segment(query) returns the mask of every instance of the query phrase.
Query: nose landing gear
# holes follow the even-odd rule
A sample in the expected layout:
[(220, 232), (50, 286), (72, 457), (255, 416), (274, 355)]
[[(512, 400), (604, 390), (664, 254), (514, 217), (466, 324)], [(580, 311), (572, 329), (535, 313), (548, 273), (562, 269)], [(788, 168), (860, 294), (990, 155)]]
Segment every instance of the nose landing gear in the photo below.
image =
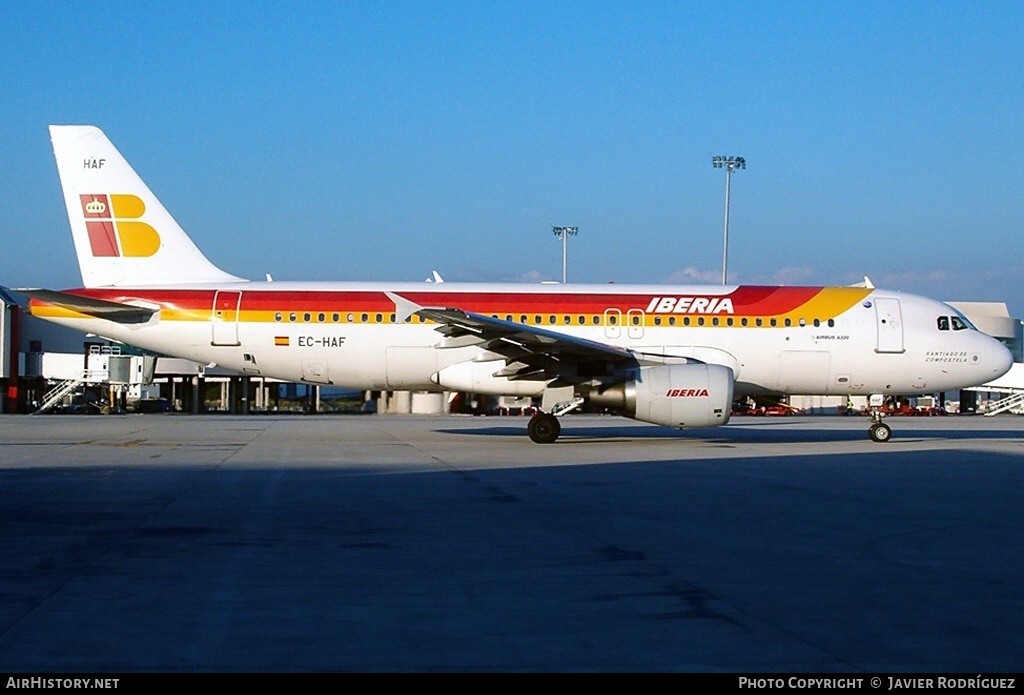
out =
[(869, 428), (868, 433), (871, 440), (875, 442), (882, 443), (889, 441), (891, 437), (891, 428), (887, 425), (881, 422), (877, 422), (872, 424)]
[(871, 413), (872, 423), (869, 427), (868, 433), (871, 440), (878, 443), (883, 443), (890, 440), (892, 433), (891, 428), (882, 421), (882, 413), (879, 407), (871, 406)]

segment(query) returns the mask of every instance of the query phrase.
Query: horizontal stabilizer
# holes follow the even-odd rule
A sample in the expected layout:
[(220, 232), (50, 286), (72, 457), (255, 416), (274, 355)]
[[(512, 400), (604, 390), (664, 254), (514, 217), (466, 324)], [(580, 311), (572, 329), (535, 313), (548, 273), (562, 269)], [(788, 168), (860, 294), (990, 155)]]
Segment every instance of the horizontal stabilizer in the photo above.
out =
[[(19, 289), (14, 291), (35, 300), (66, 309), (95, 318), (103, 319), (125, 324), (147, 323), (158, 309), (131, 305), (85, 297), (63, 292), (41, 289)], [(30, 314), (33, 307), (30, 303)]]

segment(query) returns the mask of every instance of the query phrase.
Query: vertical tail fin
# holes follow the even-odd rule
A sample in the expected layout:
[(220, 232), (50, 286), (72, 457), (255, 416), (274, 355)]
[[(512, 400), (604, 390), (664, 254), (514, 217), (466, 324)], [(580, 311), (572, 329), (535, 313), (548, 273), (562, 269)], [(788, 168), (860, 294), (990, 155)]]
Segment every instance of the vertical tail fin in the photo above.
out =
[(84, 286), (89, 287), (120, 286), (141, 286), (163, 284), (237, 282), (243, 280), (219, 269), (204, 256), (101, 130), (93, 126), (64, 126), (50, 125), (50, 134)]

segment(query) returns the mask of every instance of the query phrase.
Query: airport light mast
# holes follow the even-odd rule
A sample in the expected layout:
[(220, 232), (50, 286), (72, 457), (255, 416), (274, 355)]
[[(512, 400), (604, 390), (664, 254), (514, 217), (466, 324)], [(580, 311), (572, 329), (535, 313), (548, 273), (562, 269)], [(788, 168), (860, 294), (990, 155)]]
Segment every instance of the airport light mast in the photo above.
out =
[(553, 226), (552, 230), (555, 236), (561, 237), (563, 250), (562, 255), (562, 283), (566, 285), (567, 279), (567, 237), (570, 235), (578, 235), (578, 226)]
[(746, 169), (746, 163), (744, 157), (722, 156), (712, 156), (712, 164), (714, 168), (724, 168), (726, 172), (725, 199), (724, 228), (723, 254), (722, 269), (722, 285), (727, 284), (727, 263), (728, 241), (731, 173), (736, 169)]

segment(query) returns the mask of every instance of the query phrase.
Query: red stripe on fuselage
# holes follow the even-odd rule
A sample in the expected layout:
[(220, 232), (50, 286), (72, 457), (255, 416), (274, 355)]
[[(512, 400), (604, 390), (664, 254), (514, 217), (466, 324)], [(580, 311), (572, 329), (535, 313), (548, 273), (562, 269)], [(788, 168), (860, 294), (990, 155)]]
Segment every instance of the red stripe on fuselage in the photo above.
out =
[[(820, 293), (822, 287), (773, 287), (751, 286), (738, 288), (727, 294), (675, 291), (673, 287), (651, 288), (664, 294), (626, 293), (514, 292), (398, 291), (403, 298), (422, 306), (457, 308), (471, 312), (494, 314), (530, 314), (534, 313), (583, 314), (601, 313), (608, 309), (631, 310), (646, 308), (654, 297), (730, 297), (734, 314), (750, 316), (783, 314), (794, 310)], [(248, 289), (243, 286), (230, 289), (242, 293), (241, 311), (308, 312), (350, 311), (393, 312), (396, 306), (382, 290), (292, 290)], [(210, 310), (216, 289), (99, 289), (65, 290), (71, 294), (117, 302), (142, 300), (180, 310)]]

